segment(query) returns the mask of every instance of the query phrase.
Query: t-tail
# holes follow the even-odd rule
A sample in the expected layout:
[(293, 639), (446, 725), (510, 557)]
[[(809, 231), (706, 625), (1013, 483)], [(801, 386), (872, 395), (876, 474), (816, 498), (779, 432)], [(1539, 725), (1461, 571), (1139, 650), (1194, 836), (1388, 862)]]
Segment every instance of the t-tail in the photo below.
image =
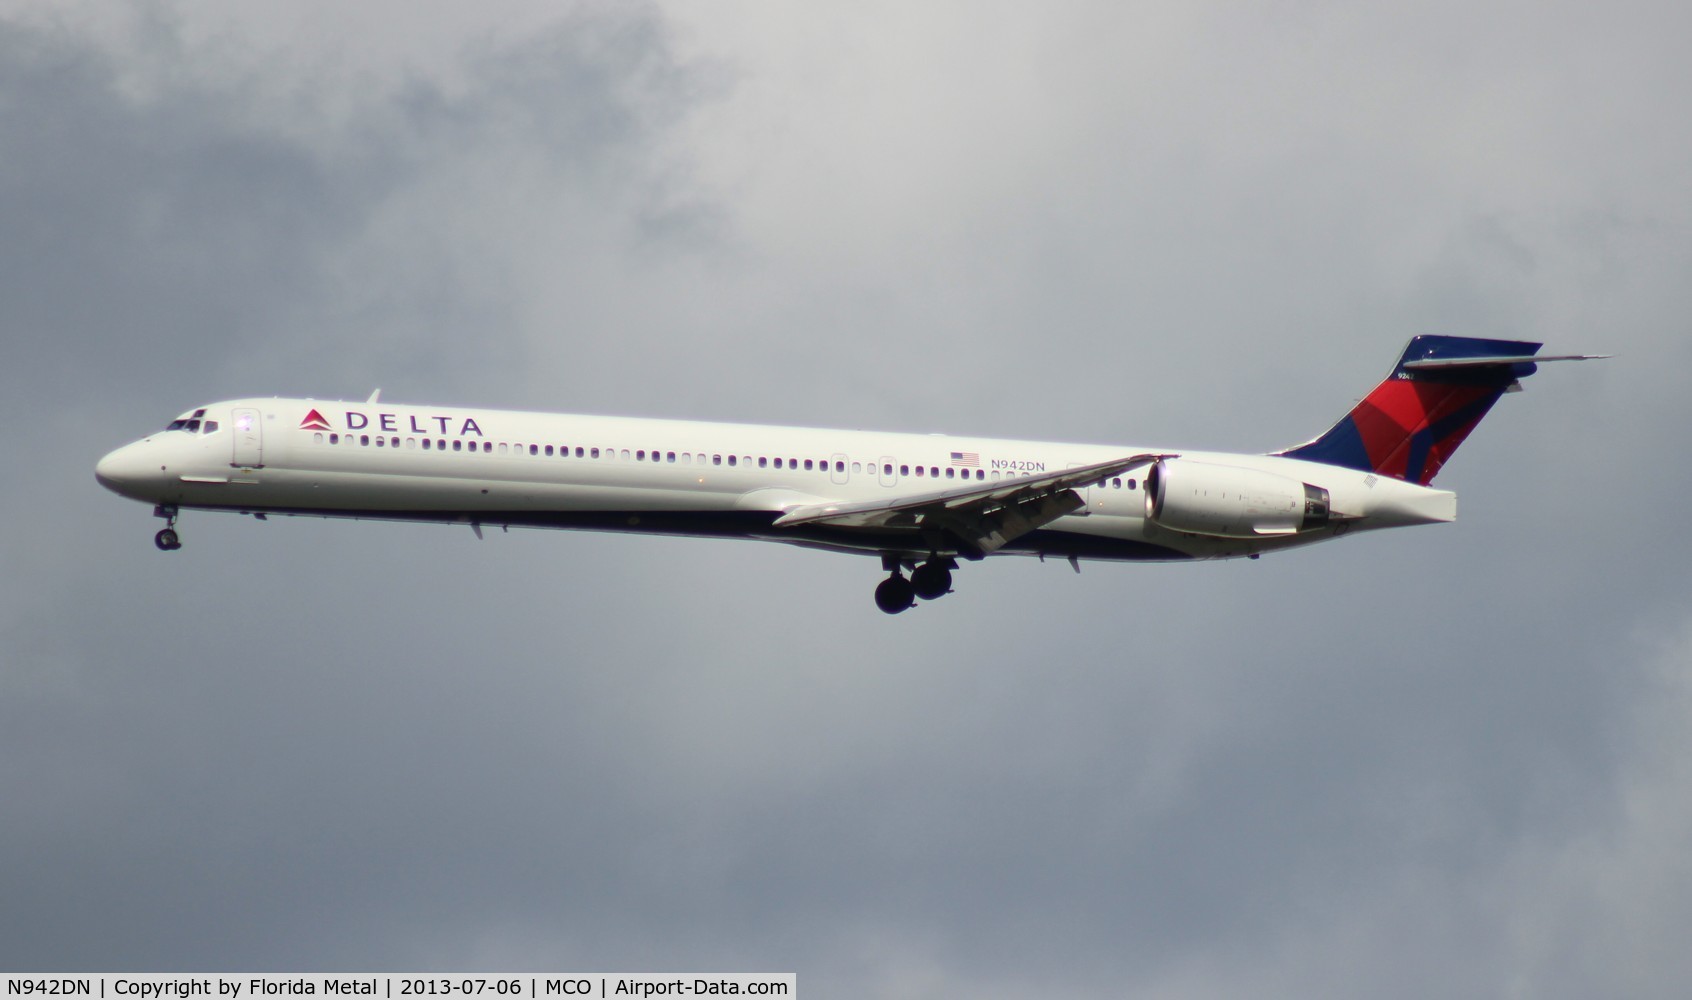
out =
[(1391, 374), (1320, 438), (1277, 455), (1387, 475), (1427, 486), (1502, 394), (1520, 389), (1519, 380), (1534, 373), (1539, 362), (1592, 359), (1597, 355), (1536, 356), (1541, 344), (1535, 342), (1425, 335), (1411, 339)]

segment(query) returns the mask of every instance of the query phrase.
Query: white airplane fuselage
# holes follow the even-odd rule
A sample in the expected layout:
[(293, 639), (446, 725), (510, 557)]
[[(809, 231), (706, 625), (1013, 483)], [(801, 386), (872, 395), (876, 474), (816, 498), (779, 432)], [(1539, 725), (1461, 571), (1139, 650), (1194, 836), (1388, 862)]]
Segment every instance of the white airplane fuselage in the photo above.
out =
[[(928, 545), (872, 529), (773, 526), (774, 519), (793, 507), (830, 501), (863, 502), (973, 484), (1003, 483), (1137, 453), (1177, 454), (1140, 448), (926, 435), (270, 398), (227, 401), (199, 407), (198, 428), (162, 431), (111, 453), (97, 467), (101, 483), (133, 499), (176, 508), (755, 538), (872, 554), (931, 555)], [(1078, 490), (1086, 505), (1007, 545), (1001, 552), (1101, 559), (1176, 559), (1242, 556), (1362, 529), (1451, 520), (1455, 495), (1357, 471), (1273, 456), (1183, 452), (1179, 461), (1267, 472), (1328, 489), (1336, 517), (1324, 531), (1221, 538), (1164, 528), (1148, 519), (1143, 475), (1114, 475)]]

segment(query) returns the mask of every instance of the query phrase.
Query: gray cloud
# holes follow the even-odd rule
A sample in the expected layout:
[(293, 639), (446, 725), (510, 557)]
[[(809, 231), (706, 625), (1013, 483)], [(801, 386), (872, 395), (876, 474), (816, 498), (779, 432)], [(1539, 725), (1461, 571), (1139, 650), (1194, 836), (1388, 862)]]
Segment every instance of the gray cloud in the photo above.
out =
[[(228, 23), (192, 4), (66, 25), (27, 5), (0, 23), (0, 335), (6, 423), (17, 431), (0, 590), (0, 966), (60, 968), (794, 968), (807, 995), (1673, 994), (1687, 975), (1674, 930), (1685, 923), (1687, 541), (1677, 525), (1688, 293), (1687, 144), (1672, 96), (1687, 89), (1673, 10), (1624, 10), (1224, 16), (1185, 8), (960, 18), (941, 9), (856, 13), (586, 7), (456, 39), (288, 36), (275, 9)], [(870, 606), (874, 563), (754, 545), (307, 521), (185, 517), (182, 553), (154, 553), (146, 513), (91, 483), (97, 455), (204, 399), (267, 392), (398, 399), (1250, 449), (1283, 446), (1319, 431), (1381, 375), (1405, 337), (1431, 331), (1531, 337), (1617, 361), (1544, 370), (1503, 402), (1441, 477), (1463, 497), (1457, 525), (1356, 540), (1243, 565), (1139, 567), (1001, 560), (965, 569), (955, 597), (889, 621)]]

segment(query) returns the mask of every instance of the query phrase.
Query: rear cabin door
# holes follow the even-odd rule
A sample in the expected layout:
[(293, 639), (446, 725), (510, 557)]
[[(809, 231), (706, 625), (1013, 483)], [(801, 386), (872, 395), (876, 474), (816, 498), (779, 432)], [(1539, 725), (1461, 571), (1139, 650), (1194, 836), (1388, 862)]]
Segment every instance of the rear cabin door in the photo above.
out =
[[(1087, 506), (1077, 513), (1085, 513), (1091, 508), (1094, 502), (1101, 495), (1094, 492), (1098, 487), (1101, 480), (1093, 480), (1073, 487), (1073, 489)], [(1077, 463), (1071, 462), (1067, 467), (1071, 469), (1080, 467), (1083, 463)]]

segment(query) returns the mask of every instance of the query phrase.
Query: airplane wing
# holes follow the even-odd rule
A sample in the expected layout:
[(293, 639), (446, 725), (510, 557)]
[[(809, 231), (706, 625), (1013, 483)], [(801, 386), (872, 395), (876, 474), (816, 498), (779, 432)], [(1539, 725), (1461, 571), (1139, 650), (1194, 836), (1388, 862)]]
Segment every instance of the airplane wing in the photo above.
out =
[(850, 503), (828, 502), (791, 507), (773, 523), (776, 528), (804, 525), (945, 531), (984, 555), (1085, 505), (1075, 487), (1103, 480), (1174, 455), (1140, 454), (1055, 472), (1013, 478), (892, 499)]

